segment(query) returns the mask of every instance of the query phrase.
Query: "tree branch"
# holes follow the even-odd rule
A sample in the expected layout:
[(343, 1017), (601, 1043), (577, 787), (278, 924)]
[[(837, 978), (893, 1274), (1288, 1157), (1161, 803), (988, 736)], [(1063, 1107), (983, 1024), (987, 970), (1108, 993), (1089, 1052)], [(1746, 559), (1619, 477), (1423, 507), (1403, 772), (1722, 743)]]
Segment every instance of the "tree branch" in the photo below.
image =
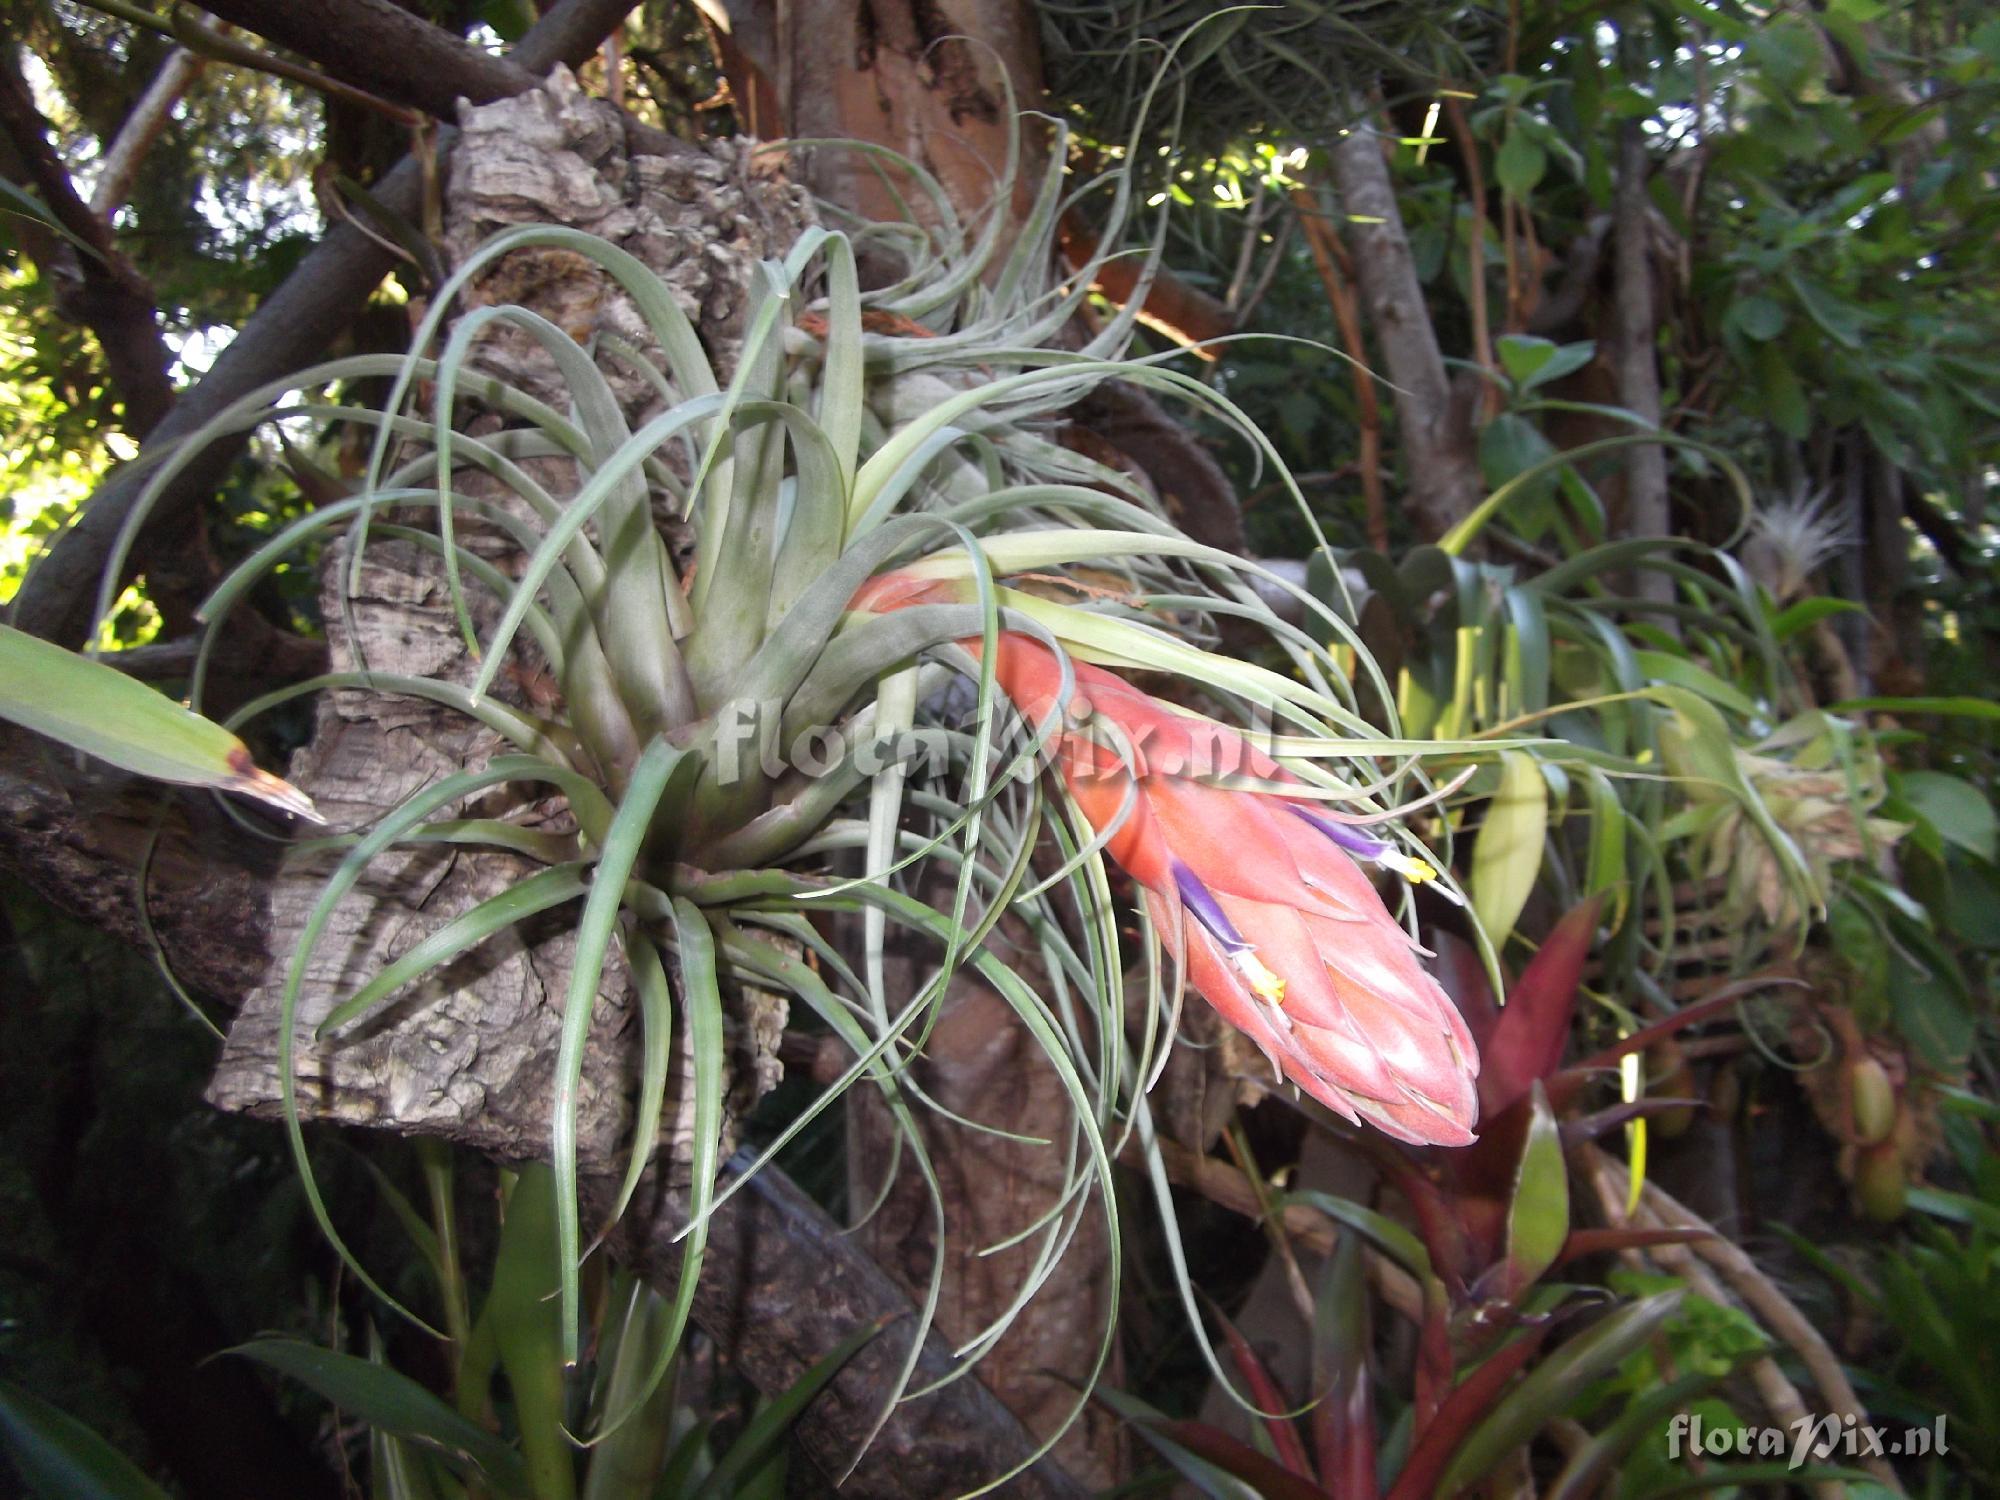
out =
[[(1141, 323), (1185, 345), (1196, 346), (1195, 353), (1212, 363), (1217, 355), (1200, 344), (1235, 332), (1236, 320), (1225, 303), (1186, 283), (1163, 265), (1157, 268), (1136, 315)], [(1118, 306), (1130, 305), (1137, 291), (1145, 257), (1137, 254), (1119, 254), (1106, 259), (1097, 269), (1091, 287)], [(1098, 253), (1099, 242), (1074, 212), (1065, 215), (1058, 228), (1062, 258), (1072, 271), (1081, 269)]]
[(1089, 451), (1075, 429), (1095, 436), (1111, 448), (1114, 468), (1120, 458), (1143, 474), (1160, 498), (1170, 517), (1196, 540), (1229, 552), (1244, 551), (1241, 507), (1232, 485), (1218, 463), (1193, 433), (1139, 387), (1123, 381), (1105, 381), (1076, 403), (1069, 414), (1074, 426), (1063, 435), (1065, 443)]
[(145, 907), (177, 977), (188, 989), (233, 1008), (268, 969), (262, 890), (277, 860), (277, 844), (256, 844), (202, 794), (177, 791), (85, 763), (26, 731), (0, 725), (0, 868), (7, 868), (52, 902), (115, 938), (143, 949), (150, 947), (139, 917), (136, 880), (152, 843)]
[[(1629, 120), (1620, 125), (1613, 235), (1614, 244), (1616, 371), (1620, 405), (1650, 426), (1657, 427), (1662, 416), (1650, 247), (1651, 231), (1647, 183), (1649, 160), (1639, 120)], [(1644, 443), (1625, 450), (1625, 514), (1621, 534), (1640, 537), (1670, 534), (1665, 454), (1660, 444)], [(1672, 582), (1664, 573), (1640, 569), (1631, 582), (1642, 597), (1672, 598)]]
[(103, 350), (109, 381), (124, 406), (124, 430), (141, 439), (161, 421), (173, 403), (170, 354), (159, 332), (152, 289), (116, 246), (107, 223), (82, 200), (54, 148), (25, 81), (9, 53), (0, 57), (0, 128), (20, 162), (24, 174), (54, 218), (80, 249), (41, 270), (60, 288), (57, 303), (64, 315), (91, 329)]
[(1330, 149), (1333, 172), (1345, 216), (1361, 295), (1396, 390), (1395, 407), (1411, 489), (1407, 505), (1426, 536), (1438, 537), (1475, 508), (1484, 489), (1473, 453), (1469, 424), (1453, 399), (1442, 355), (1417, 275), (1380, 140), (1362, 117)]
[(1556, 292), (1538, 302), (1528, 322), (1527, 331), (1533, 334), (1558, 339), (1583, 311), (1596, 285), (1605, 241), (1611, 230), (1611, 216), (1601, 214), (1592, 217), (1570, 245), (1563, 258), (1563, 278)]
[(1366, 365), (1366, 352), (1351, 277), (1342, 270), (1346, 250), (1309, 190), (1302, 187), (1293, 190), (1291, 201), (1296, 219), (1306, 236), (1310, 252), (1350, 358), (1350, 374), (1354, 389), (1360, 444), (1357, 468), (1363, 491), (1367, 534), (1370, 547), (1386, 554), (1389, 548), (1387, 510), (1382, 481), (1382, 423), (1374, 373)]
[[(400, 104), (412, 105), (444, 120), (452, 119), (460, 96), (483, 102), (520, 93), (538, 83), (547, 66), (531, 68), (524, 57), (533, 33), (507, 58), (490, 54), (389, 0), (324, 0), (301, 6), (290, 0), (197, 0), (203, 10), (302, 56), (341, 82)], [(585, 60), (634, 7), (634, 0), (587, 0), (566, 9), (589, 11), (589, 24), (566, 23), (564, 35), (576, 44), (561, 51), (560, 59), (574, 66)]]
[[(183, 394), (173, 410), (149, 436), (149, 454), (185, 440), (246, 393), (290, 373), (319, 355), (347, 329), (356, 311), (395, 264), (391, 253), (352, 225), (336, 226), (250, 318), (201, 381)], [(88, 635), (98, 577), (146, 481), (146, 472), (129, 465), (112, 472), (25, 580), (14, 602), (13, 623), (21, 629), (74, 647)], [(528, 32), (506, 61), (479, 71), (478, 77), (495, 90), (486, 99), (527, 93), (553, 66), (583, 61), (631, 6), (624, 0), (566, 0)], [(160, 497), (146, 529), (164, 529), (196, 508), (212, 493), (242, 449), (243, 437), (209, 444)], [(411, 156), (373, 188), (375, 197), (393, 211), (416, 217), (426, 168)], [(328, 13), (360, 0), (342, 0), (302, 12), (329, 26)], [(659, 154), (675, 154), (680, 146), (660, 132), (639, 128), (662, 142)]]
[(207, 60), (184, 47), (176, 47), (166, 58), (105, 152), (90, 204), (91, 211), (108, 223), (129, 196), (146, 155), (170, 119), (174, 107), (201, 74)]

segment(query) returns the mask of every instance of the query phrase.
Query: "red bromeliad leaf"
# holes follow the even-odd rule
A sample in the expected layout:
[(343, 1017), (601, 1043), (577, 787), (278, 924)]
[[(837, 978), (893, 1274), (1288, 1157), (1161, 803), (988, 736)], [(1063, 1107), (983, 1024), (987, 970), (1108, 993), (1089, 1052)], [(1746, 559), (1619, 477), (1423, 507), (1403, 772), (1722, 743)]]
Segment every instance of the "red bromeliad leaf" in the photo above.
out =
[(1254, 1486), (1264, 1500), (1329, 1500), (1329, 1493), (1220, 1429), (1207, 1424), (1188, 1420), (1145, 1421), (1146, 1425), (1211, 1464)]
[(1457, 1005), (1483, 1057), (1501, 1013), (1484, 964), (1474, 946), (1450, 931), (1439, 929), (1427, 934), (1434, 954), (1429, 966), (1441, 984)]
[(1325, 1265), (1316, 1299), (1313, 1350), (1314, 1381), (1320, 1400), (1314, 1414), (1314, 1433), (1320, 1467), (1330, 1492), (1347, 1500), (1377, 1500), (1376, 1439), (1370, 1366), (1369, 1299), (1360, 1237), (1351, 1231), (1342, 1235)]
[(1244, 1379), (1279, 1460), (1289, 1471), (1311, 1480), (1313, 1473), (1303, 1441), (1294, 1420), (1282, 1414), (1292, 1405), (1253, 1348), (1219, 1306), (1210, 1301), (1211, 1312), (1223, 1332), (1233, 1362)]
[(1457, 1180), (1465, 1162), (1479, 1160), (1486, 1149), (1483, 1138), (1447, 1159), (1445, 1174), (1451, 1186), (1430, 1170), (1424, 1154), (1415, 1153), (1385, 1138), (1363, 1132), (1354, 1142), (1392, 1187), (1400, 1192), (1412, 1210), (1416, 1231), (1431, 1259), (1433, 1270), (1451, 1287), (1460, 1287), (1476, 1269), (1462, 1211), (1463, 1196)]
[(1532, 1109), (1525, 1093), (1504, 1110), (1484, 1115), (1475, 1146), (1444, 1160), (1442, 1195), (1456, 1219), (1461, 1250), (1458, 1268), (1462, 1284), (1471, 1282), (1494, 1264), (1500, 1254), (1524, 1150), (1527, 1145)]
[[(1689, 1108), (1707, 1109), (1706, 1099), (1674, 1096), (1652, 1096), (1628, 1102), (1622, 1102), (1585, 1116), (1564, 1120), (1562, 1127), (1565, 1146), (1596, 1139), (1636, 1119)], [(1552, 1099), (1557, 1096), (1557, 1089), (1550, 1087)], [(1558, 1075), (1558, 1080), (1570, 1075)]]
[(1431, 1418), (1419, 1427), (1410, 1455), (1390, 1491), (1387, 1500), (1431, 1500), (1438, 1480), (1461, 1442), (1488, 1412), (1515, 1376), (1535, 1357), (1553, 1325), (1545, 1323), (1528, 1328), (1493, 1354), (1453, 1389)]
[(1482, 1068), (1478, 1086), (1482, 1121), (1494, 1119), (1526, 1094), (1533, 1083), (1554, 1073), (1559, 1066), (1574, 1012), (1583, 965), (1595, 933), (1602, 897), (1592, 897), (1579, 904), (1559, 921), (1510, 992), (1508, 1002), (1481, 1043)]
[(1761, 988), (1783, 985), (1798, 987), (1803, 982), (1790, 975), (1753, 975), (1699, 1001), (1685, 1006), (1659, 1021), (1632, 1033), (1575, 1064), (1571, 1072), (1584, 1072), (1615, 1067), (1624, 1055), (1641, 1050), (1690, 1026), (1712, 1019), (1735, 1008), (1745, 995)]
[(1416, 1423), (1421, 1427), (1435, 1418), (1445, 1403), (1447, 1393), (1451, 1391), (1455, 1370), (1450, 1333), (1450, 1307), (1440, 1299), (1426, 1299), (1424, 1320), (1419, 1332), (1413, 1399)]
[(1241, 1480), (1265, 1500), (1329, 1500), (1325, 1492), (1222, 1430), (1201, 1422), (1170, 1419), (1137, 1397), (1101, 1384), (1090, 1393), (1093, 1399), (1125, 1420), (1178, 1472), (1216, 1494), (1221, 1480)]

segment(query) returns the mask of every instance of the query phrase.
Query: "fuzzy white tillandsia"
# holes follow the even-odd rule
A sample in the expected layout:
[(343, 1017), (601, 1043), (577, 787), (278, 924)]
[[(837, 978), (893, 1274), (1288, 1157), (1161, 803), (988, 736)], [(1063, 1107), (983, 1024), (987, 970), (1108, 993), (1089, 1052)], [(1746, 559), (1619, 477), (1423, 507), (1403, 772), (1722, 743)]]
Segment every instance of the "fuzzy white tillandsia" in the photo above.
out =
[(1750, 518), (1750, 535), (1744, 546), (1743, 560), (1753, 574), (1782, 605), (1807, 592), (1813, 572), (1860, 541), (1850, 516), (1828, 511), (1829, 492), (1808, 493), (1802, 486), (1789, 496), (1758, 507)]

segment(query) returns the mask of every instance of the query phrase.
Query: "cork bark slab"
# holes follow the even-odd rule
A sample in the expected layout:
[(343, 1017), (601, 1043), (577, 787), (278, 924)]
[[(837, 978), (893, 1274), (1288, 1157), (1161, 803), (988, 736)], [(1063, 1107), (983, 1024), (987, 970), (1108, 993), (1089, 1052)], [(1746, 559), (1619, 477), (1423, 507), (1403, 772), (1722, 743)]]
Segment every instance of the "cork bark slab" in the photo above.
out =
[[(547, 1154), (555, 1059), (573, 952), (574, 904), (488, 941), (335, 1037), (315, 1042), (312, 1028), (367, 978), (451, 919), (534, 872), (533, 863), (509, 853), (430, 845), (385, 853), (335, 910), (303, 973), (295, 1063), (302, 1116), (437, 1135), (507, 1158)], [(561, 69), (542, 92), (462, 111), (446, 200), (446, 251), (455, 265), (499, 230), (516, 223), (568, 223), (618, 243), (663, 276), (726, 379), (740, 336), (749, 274), (757, 259), (783, 254), (812, 215), (802, 192), (773, 173), (754, 168), (749, 142), (724, 142), (666, 157), (628, 156), (615, 110), (583, 95)], [(339, 830), (363, 829), (416, 790), (510, 749), (494, 733), (446, 708), (408, 698), (345, 689), (320, 695), (312, 738), (288, 771)], [(322, 574), (322, 601), (334, 671), (356, 667), (470, 683), (476, 669), (461, 640), (438, 558), (426, 548), (374, 536), (352, 597), (346, 598), (347, 549), (329, 547)], [(279, 1110), (279, 1009), (287, 970), (337, 854), (292, 858), (269, 890), (271, 964), (234, 1022), (209, 1095), (220, 1108), (269, 1115)], [(528, 248), (508, 255), (474, 279), (466, 304), (525, 304), (584, 342), (605, 331), (660, 359), (637, 311), (606, 275), (577, 254)], [(636, 1084), (638, 1027), (625, 973), (614, 954), (597, 997), (579, 1105), (579, 1155), (586, 1169), (606, 1167), (623, 1157)], [(736, 1110), (776, 1081), (783, 1001), (749, 990), (731, 997)], [(552, 361), (539, 348), (503, 334), (481, 347), (476, 363), (557, 407), (568, 406)], [(564, 804), (533, 785), (501, 787), (437, 817), (502, 816), (557, 832), (570, 829)], [(686, 1162), (688, 1146), (685, 1031), (679, 1022), (663, 1143), (668, 1161)], [(643, 380), (605, 364), (633, 426), (651, 416), (660, 398)], [(524, 649), (517, 667), (501, 673), (493, 696), (520, 707), (540, 664)], [(514, 573), (521, 558), (502, 537), (474, 530), (461, 540)], [(495, 624), (501, 604), (473, 585), (467, 593), (482, 634)], [(574, 488), (560, 468), (543, 481)]]

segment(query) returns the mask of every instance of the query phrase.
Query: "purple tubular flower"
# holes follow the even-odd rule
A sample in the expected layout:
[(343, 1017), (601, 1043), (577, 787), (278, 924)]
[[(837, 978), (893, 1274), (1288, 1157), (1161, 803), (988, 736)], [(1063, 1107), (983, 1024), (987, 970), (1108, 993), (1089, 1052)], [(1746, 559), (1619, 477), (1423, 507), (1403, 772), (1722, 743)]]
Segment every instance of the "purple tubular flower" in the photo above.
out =
[[(1356, 858), (1381, 865), (1413, 883), (1421, 883), (1437, 879), (1437, 870), (1426, 861), (1403, 854), (1391, 843), (1377, 839), (1295, 802), (1286, 802), (1288, 809), (1325, 836), (1339, 848)], [(1440, 893), (1456, 904), (1463, 904), (1448, 890), (1440, 886)]]
[(1370, 837), (1353, 828), (1326, 817), (1296, 803), (1287, 803), (1288, 809), (1315, 828), (1343, 849), (1356, 857), (1377, 862), (1394, 848), (1390, 843)]
[(1251, 946), (1240, 934), (1208, 887), (1182, 861), (1174, 860), (1172, 868), (1176, 886), (1184, 906), (1193, 913), (1226, 952), (1243, 951)]

